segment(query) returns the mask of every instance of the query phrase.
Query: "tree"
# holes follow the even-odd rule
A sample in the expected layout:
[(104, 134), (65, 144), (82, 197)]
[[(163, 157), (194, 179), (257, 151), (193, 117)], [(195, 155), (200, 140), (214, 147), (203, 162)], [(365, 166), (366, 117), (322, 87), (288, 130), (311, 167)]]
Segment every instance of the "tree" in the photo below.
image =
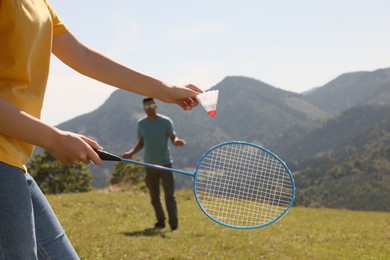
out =
[(145, 171), (143, 166), (137, 165), (122, 162), (118, 162), (114, 165), (114, 169), (111, 173), (111, 177), (109, 181), (111, 185), (129, 188), (134, 188), (145, 189), (145, 181), (144, 183), (145, 175)]
[(43, 192), (47, 194), (55, 194), (77, 192), (85, 192), (90, 191), (92, 187), (91, 185), (92, 177), (90, 172), (86, 166), (82, 163), (74, 165), (66, 165), (58, 160), (46, 151), (44, 153), (35, 155), (27, 166), (31, 175), (35, 180)]

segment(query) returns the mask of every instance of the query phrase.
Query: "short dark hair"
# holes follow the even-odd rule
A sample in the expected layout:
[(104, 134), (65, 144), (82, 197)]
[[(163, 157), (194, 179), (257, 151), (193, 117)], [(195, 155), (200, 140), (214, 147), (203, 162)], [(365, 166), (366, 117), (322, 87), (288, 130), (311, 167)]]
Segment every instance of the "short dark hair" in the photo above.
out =
[(148, 98), (144, 98), (143, 100), (143, 104), (144, 103), (151, 101), (154, 101), (154, 99), (149, 97)]

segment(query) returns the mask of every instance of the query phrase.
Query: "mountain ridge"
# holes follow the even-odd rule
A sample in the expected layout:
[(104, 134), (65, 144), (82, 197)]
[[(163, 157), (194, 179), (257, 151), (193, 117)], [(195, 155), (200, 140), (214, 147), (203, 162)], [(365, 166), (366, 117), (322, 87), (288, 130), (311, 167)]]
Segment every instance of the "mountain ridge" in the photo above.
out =
[(380, 104), (384, 105), (390, 103), (390, 92), (389, 88), (390, 84), (390, 68), (383, 69), (380, 69), (369, 72), (368, 71), (352, 72), (343, 74), (337, 77), (323, 86), (316, 89), (304, 95), (305, 100), (317, 106), (330, 115), (334, 115), (334, 114), (354, 106), (370, 104)]
[[(178, 136), (187, 140), (187, 146), (180, 148), (172, 147), (175, 168), (194, 168), (202, 154), (217, 143), (234, 140), (253, 142), (273, 151), (284, 159), (297, 175), (297, 204), (308, 206), (348, 207), (348, 198), (353, 198), (352, 209), (377, 210), (389, 210), (376, 204), (360, 206), (356, 200), (363, 199), (364, 193), (360, 189), (356, 194), (338, 193), (346, 198), (335, 203), (324, 197), (313, 191), (317, 186), (320, 191), (332, 190), (340, 170), (350, 182), (343, 183), (345, 190), (355, 190), (354, 183), (370, 191), (371, 197), (363, 201), (383, 198), (385, 193), (374, 188), (375, 178), (382, 178), (384, 182), (382, 187), (389, 185), (390, 165), (386, 164), (387, 149), (390, 145), (388, 138), (389, 127), (386, 123), (390, 113), (390, 68), (366, 72), (355, 72), (342, 74), (324, 85), (307, 92), (299, 94), (277, 88), (258, 80), (242, 76), (229, 76), (209, 89), (218, 89), (220, 94), (217, 109), (217, 115), (213, 118), (208, 117), (206, 112), (200, 107), (184, 113), (179, 107), (157, 101), (158, 107), (157, 112), (168, 116), (172, 119)], [(96, 140), (107, 150), (121, 155), (136, 143), (136, 125), (139, 118), (144, 115), (141, 96), (118, 89), (96, 110), (60, 124), (59, 128), (84, 134)], [(108, 164), (103, 167), (92, 166), (94, 174), (95, 187), (104, 187), (112, 165)], [(189, 181), (177, 176), (179, 187), (188, 187)], [(381, 172), (370, 175), (363, 175), (369, 168)], [(375, 151), (379, 146), (382, 152)], [(358, 161), (364, 162), (364, 168)], [(308, 196), (313, 193), (318, 196)], [(321, 171), (328, 173), (321, 175)]]

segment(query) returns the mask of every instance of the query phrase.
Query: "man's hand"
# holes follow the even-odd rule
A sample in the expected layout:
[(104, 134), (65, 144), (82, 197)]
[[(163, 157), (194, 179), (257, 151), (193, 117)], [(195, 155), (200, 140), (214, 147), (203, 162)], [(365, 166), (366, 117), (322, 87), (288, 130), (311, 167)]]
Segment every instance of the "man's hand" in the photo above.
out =
[(174, 145), (180, 147), (185, 145), (186, 143), (187, 142), (183, 139), (176, 138), (174, 141)]
[(126, 159), (131, 159), (133, 155), (131, 152), (126, 152), (128, 153), (125, 153), (121, 156)]

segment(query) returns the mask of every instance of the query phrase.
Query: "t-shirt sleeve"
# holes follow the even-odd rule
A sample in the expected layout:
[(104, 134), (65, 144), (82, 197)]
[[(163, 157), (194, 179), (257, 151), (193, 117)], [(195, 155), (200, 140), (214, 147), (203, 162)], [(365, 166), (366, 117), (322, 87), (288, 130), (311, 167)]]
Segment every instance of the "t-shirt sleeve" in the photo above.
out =
[(63, 33), (67, 31), (68, 30), (65, 24), (62, 20), (57, 14), (53, 8), (48, 1), (49, 0), (44, 0), (46, 5), (47, 6), (51, 16), (53, 24), (53, 35), (58, 35)]
[(167, 129), (167, 135), (170, 137), (174, 135), (176, 135), (174, 128), (174, 126), (172, 120), (168, 119), (167, 122), (168, 120)]

